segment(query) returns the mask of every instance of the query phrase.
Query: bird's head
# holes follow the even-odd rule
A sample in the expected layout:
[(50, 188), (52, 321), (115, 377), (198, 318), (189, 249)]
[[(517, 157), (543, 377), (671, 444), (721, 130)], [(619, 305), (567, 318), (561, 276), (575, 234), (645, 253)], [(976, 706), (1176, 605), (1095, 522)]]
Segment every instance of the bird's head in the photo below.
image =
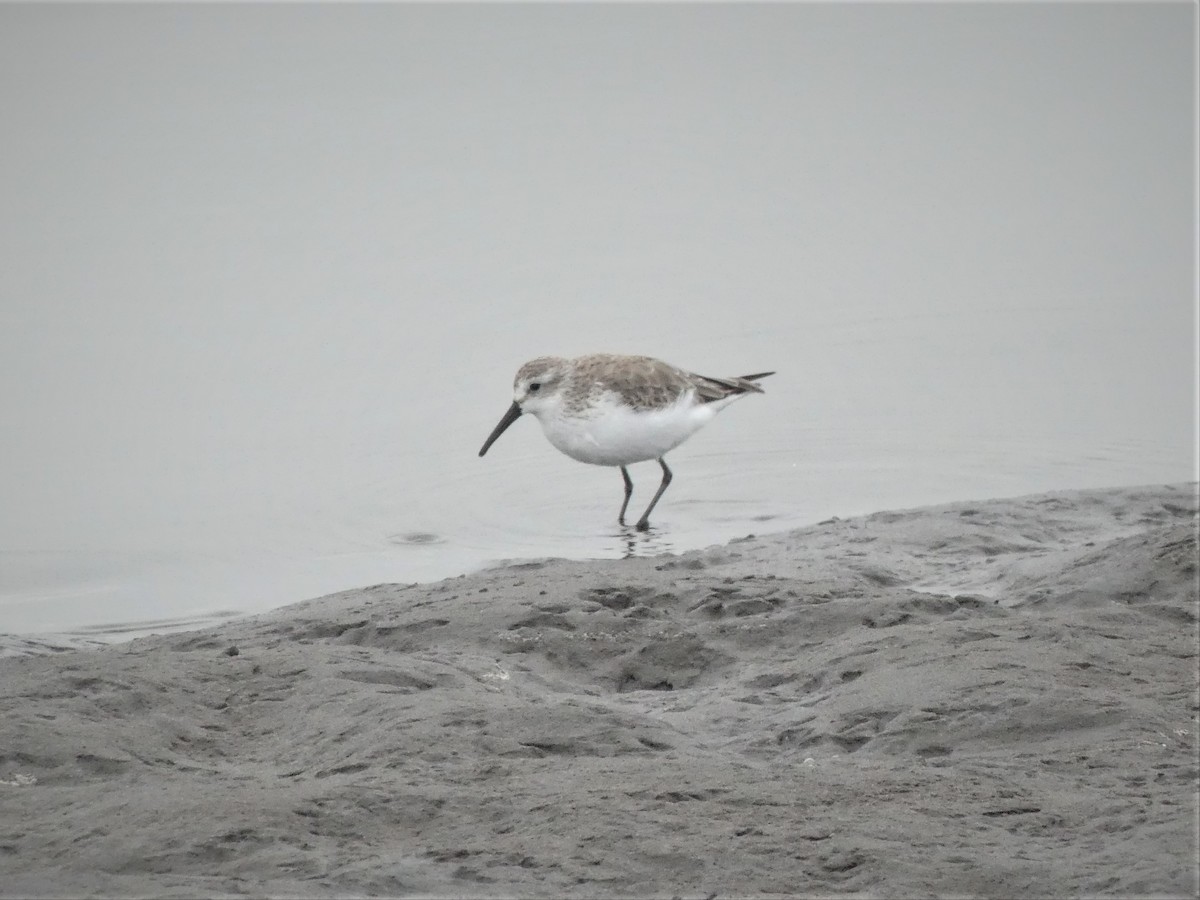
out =
[(538, 417), (557, 406), (561, 398), (561, 390), (565, 376), (567, 361), (558, 357), (540, 357), (524, 364), (518, 371), (514, 379), (513, 390), (513, 403), (489, 436), (479, 452), (480, 457), (484, 455), (490, 447), (511, 424), (525, 412)]

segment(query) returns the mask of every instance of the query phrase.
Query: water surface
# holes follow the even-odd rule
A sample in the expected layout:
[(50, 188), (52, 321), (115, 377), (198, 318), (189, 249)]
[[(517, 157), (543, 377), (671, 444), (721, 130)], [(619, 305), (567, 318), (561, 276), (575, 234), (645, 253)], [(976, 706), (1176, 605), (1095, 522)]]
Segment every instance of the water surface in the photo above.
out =
[[(365, 584), (446, 578), (498, 560), (536, 556), (607, 557), (675, 551), (873, 510), (1055, 489), (1194, 480), (1194, 278), (1192, 11), (1188, 6), (458, 6), (416, 5), (0, 7), (0, 98), (8, 123), (1, 151), (0, 407), (5, 423), (0, 486), (0, 612), (5, 630), (127, 634), (214, 620)], [(616, 527), (620, 475), (557, 455), (533, 420), (518, 422), (482, 460), (477, 449), (510, 401), (511, 375), (529, 357), (602, 352), (646, 353), (709, 375), (776, 370), (763, 395), (736, 403), (669, 458), (676, 476), (646, 536)], [(653, 463), (633, 467), (635, 509), (649, 500), (660, 473)]]

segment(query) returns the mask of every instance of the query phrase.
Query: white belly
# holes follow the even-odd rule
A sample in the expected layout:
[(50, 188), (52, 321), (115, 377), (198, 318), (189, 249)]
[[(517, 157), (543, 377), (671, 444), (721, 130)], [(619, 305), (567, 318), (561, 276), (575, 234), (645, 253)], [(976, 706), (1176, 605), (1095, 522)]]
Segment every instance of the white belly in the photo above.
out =
[(659, 458), (680, 444), (715, 416), (717, 409), (711, 404), (695, 404), (690, 393), (672, 406), (658, 410), (636, 410), (616, 402), (610, 397), (578, 416), (566, 414), (560, 409), (539, 416), (546, 437), (554, 447), (575, 460), (596, 465), (615, 466)]

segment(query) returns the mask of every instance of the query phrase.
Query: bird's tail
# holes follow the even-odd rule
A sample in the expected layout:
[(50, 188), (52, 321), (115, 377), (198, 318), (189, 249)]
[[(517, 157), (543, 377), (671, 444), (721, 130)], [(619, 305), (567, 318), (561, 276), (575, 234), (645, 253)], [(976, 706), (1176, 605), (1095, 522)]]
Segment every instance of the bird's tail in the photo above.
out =
[(753, 392), (764, 393), (757, 381), (775, 373), (768, 372), (739, 377), (719, 378), (708, 376), (700, 376), (708, 384), (698, 391), (700, 398), (705, 402), (710, 402), (735, 395)]

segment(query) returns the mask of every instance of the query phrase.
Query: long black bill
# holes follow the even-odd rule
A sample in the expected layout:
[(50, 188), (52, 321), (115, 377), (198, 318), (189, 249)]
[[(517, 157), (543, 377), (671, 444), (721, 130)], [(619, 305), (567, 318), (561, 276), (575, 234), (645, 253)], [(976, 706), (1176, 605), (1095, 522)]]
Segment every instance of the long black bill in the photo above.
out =
[(522, 415), (522, 411), (518, 403), (514, 401), (508, 410), (486, 440), (479, 453), (480, 458), (484, 455), (490, 447), (511, 424)]

